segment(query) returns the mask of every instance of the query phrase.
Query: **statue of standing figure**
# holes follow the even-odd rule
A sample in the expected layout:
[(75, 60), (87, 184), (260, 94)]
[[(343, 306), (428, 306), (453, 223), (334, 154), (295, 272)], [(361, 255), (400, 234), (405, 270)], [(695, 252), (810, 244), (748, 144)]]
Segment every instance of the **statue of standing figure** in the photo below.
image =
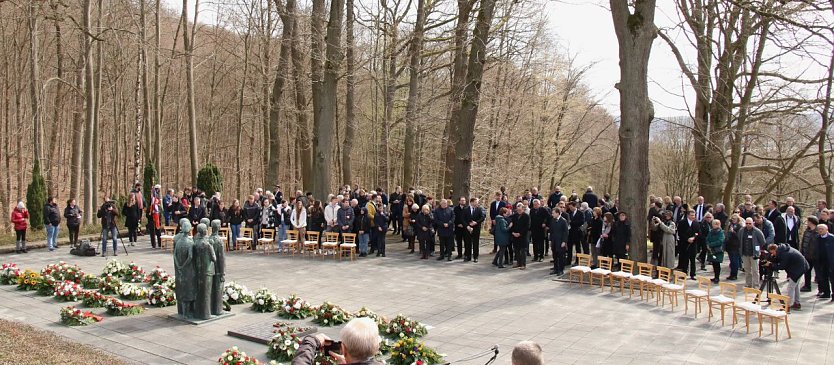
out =
[(195, 285), (196, 274), (194, 262), (194, 241), (189, 235), (192, 229), (190, 221), (186, 218), (182, 218), (179, 223), (180, 231), (174, 238), (174, 250), (173, 254), (175, 270), (175, 292), (177, 303), (177, 308), (178, 314), (186, 318), (192, 318), (194, 315)]
[(213, 220), (211, 223), (212, 232), (210, 237), (210, 241), (216, 258), (215, 265), (215, 274), (213, 277), (211, 289), (211, 315), (220, 315), (224, 313), (223, 307), (223, 291), (225, 279), (225, 261), (224, 254), (225, 246), (219, 235), (220, 228), (221, 224), (221, 220)]
[(216, 258), (214, 249), (207, 234), (207, 228), (205, 224), (200, 223), (197, 227), (197, 234), (194, 240), (194, 257), (196, 269), (196, 281), (195, 316), (196, 318), (205, 320), (211, 318), (211, 297)]

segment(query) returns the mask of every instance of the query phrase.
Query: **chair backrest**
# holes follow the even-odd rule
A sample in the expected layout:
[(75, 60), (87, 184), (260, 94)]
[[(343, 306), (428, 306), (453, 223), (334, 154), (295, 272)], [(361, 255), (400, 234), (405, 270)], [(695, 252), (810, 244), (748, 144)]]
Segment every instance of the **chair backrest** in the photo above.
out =
[(770, 304), (768, 308), (773, 310), (790, 312), (788, 305), (789, 301), (789, 297), (788, 296), (772, 293), (767, 293), (767, 296), (770, 300)]
[(164, 226), (163, 229), (165, 235), (175, 235), (177, 227), (175, 226)]
[(261, 231), (262, 237), (262, 238), (267, 239), (274, 239), (275, 231), (274, 229), (264, 229)]
[(242, 236), (243, 237), (249, 238), (253, 238), (254, 233), (253, 228), (245, 227), (240, 229), (240, 233)]
[(758, 289), (745, 287), (746, 288), (743, 288), (744, 297), (744, 301), (747, 302), (753, 302), (757, 300), (761, 295), (762, 294), (761, 290)]
[(356, 234), (354, 233), (344, 233), (342, 234), (344, 241), (344, 243), (353, 244), (355, 244), (356, 240)]
[(619, 260), (620, 264), (620, 267), (622, 272), (629, 273), (629, 274), (633, 273), (634, 269), (634, 261), (625, 259), (621, 259)]
[(702, 276), (698, 276), (696, 277), (698, 284), (698, 289), (707, 292), (707, 294), (709, 294), (711, 287), (712, 282), (709, 278)]
[(286, 231), (287, 235), (287, 239), (297, 241), (298, 239), (299, 231), (297, 230), (288, 230)]
[(324, 241), (330, 243), (338, 243), (339, 235), (339, 233), (333, 232), (325, 232), (325, 236)]
[(587, 254), (577, 254), (578, 265), (581, 266), (591, 266), (591, 256)]
[(319, 241), (320, 236), (320, 232), (314, 231), (307, 231), (306, 234), (306, 240), (309, 241)]
[(225, 238), (227, 238), (229, 235), (230, 229), (227, 227), (221, 227), (218, 232), (218, 236)]
[(687, 273), (682, 271), (674, 270), (673, 273), (674, 278), (674, 282), (675, 284), (685, 286), (687, 277)]
[(599, 268), (607, 270), (611, 270), (612, 268), (613, 259), (609, 257), (600, 256), (598, 259), (599, 264)]
[(721, 282), (719, 285), (720, 295), (721, 295), (728, 298), (735, 299), (737, 295), (737, 288), (736, 284)]
[(648, 276), (652, 276), (652, 272), (654, 267), (655, 266), (649, 263), (637, 263), (638, 270), (638, 274), (641, 275)]
[(667, 282), (671, 282), (672, 272), (672, 270), (668, 268), (660, 266), (657, 266), (656, 268), (658, 272), (658, 278)]

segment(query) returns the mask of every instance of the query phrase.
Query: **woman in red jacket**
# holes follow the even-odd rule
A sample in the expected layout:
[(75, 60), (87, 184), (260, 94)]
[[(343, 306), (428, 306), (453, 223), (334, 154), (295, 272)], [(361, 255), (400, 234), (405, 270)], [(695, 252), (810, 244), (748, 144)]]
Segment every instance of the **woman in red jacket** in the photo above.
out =
[(17, 205), (11, 213), (11, 223), (13, 223), (16, 234), (16, 253), (27, 253), (26, 244), (26, 233), (28, 226), (29, 213), (26, 209), (24, 204), (22, 201), (18, 201)]

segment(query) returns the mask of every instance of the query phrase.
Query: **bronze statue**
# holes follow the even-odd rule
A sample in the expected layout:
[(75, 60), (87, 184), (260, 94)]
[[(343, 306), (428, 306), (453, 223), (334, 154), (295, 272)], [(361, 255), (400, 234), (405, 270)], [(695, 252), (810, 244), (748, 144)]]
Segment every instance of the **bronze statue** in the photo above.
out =
[(211, 296), (213, 281), (213, 277), (215, 274), (215, 264), (216, 258), (214, 249), (207, 234), (207, 226), (201, 223), (197, 227), (197, 235), (194, 240), (194, 257), (196, 269), (196, 289), (195, 310), (195, 317), (203, 320), (211, 318)]
[(220, 220), (213, 220), (211, 223), (212, 232), (210, 241), (216, 258), (215, 265), (215, 274), (212, 279), (211, 294), (211, 315), (220, 315), (224, 313), (223, 306), (223, 291), (225, 279), (225, 260), (224, 255), (225, 245), (218, 235), (220, 230), (221, 222)]
[(175, 236), (174, 243), (174, 250), (173, 254), (175, 269), (175, 292), (177, 303), (177, 310), (180, 315), (186, 318), (192, 318), (194, 315), (195, 285), (196, 275), (194, 261), (194, 241), (189, 235), (192, 229), (190, 221), (186, 218), (182, 218), (179, 223), (180, 229), (180, 233)]
[[(204, 224), (207, 228), (211, 226), (210, 224), (210, 220), (207, 218), (202, 218), (199, 223), (202, 224)], [(208, 235), (209, 233), (207, 232), (206, 234)]]

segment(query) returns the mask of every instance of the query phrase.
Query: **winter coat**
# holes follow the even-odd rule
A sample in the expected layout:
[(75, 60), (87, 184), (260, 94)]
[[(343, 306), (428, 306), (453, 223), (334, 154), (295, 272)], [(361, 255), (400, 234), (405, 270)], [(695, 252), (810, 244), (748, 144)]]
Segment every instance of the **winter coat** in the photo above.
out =
[[(445, 208), (439, 208), (434, 211), (434, 221), (438, 236), (441, 237), (450, 237), (454, 235), (454, 231), (455, 215), (453, 209), (449, 207)], [(445, 223), (448, 227), (443, 227)]]
[(706, 244), (710, 253), (710, 261), (715, 263), (719, 263), (723, 262), (724, 252), (724, 244), (725, 238), (724, 231), (719, 228), (717, 229), (710, 229), (706, 237)]
[(609, 234), (612, 240), (612, 253), (619, 258), (625, 257), (626, 251), (626, 246), (630, 241), (631, 230), (630, 225), (626, 222), (616, 221), (613, 225), (611, 230)]
[(809, 264), (799, 251), (786, 244), (780, 244), (777, 249), (776, 260), (774, 266), (774, 270), (784, 270), (790, 279), (797, 283), (809, 268)]
[(126, 202), (122, 209), (122, 213), (125, 218), (125, 227), (130, 228), (137, 228), (139, 225), (141, 217), (141, 211), (136, 203), (130, 207)]
[(552, 218), (549, 221), (549, 240), (551, 244), (557, 247), (561, 247), (561, 243), (566, 243), (568, 239), (568, 223), (561, 215), (558, 219)]
[(61, 215), (58, 208), (56, 204), (50, 204), (46, 203), (44, 207), (44, 212), (43, 217), (44, 221), (44, 225), (48, 225), (57, 226), (61, 223)]
[(234, 210), (230, 207), (227, 211), (228, 223), (231, 225), (240, 225), (244, 220), (243, 211), (240, 209)]
[(19, 210), (16, 206), (11, 213), (11, 223), (13, 224), (16, 231), (24, 231), (28, 228), (28, 224), (29, 214), (27, 210)]
[(725, 252), (732, 254), (736, 254), (740, 253), (741, 243), (739, 239), (738, 232), (744, 228), (744, 226), (740, 224), (736, 224), (730, 223), (727, 228), (725, 236)]
[[(119, 215), (118, 211), (109, 203), (104, 203), (100, 208), (97, 213), (97, 217), (101, 219), (101, 224), (102, 228), (108, 230), (117, 227), (117, 223), (116, 219)], [(109, 207), (113, 207), (113, 210), (108, 210)]]
[(340, 208), (337, 212), (337, 219), (336, 228), (341, 229), (345, 226), (348, 226), (345, 231), (346, 232), (350, 230), (353, 224), (355, 217), (353, 208), (347, 207), (349, 208)]
[(66, 221), (68, 227), (76, 227), (80, 226), (81, 222), (79, 216), (82, 212), (78, 206), (71, 207), (68, 205), (64, 210), (64, 217)]
[(742, 256), (750, 256), (759, 257), (759, 252), (754, 248), (759, 247), (759, 251), (765, 249), (766, 242), (762, 231), (755, 227), (752, 227), (752, 230), (748, 230), (746, 227), (738, 231), (738, 238), (740, 243)]
[(819, 234), (814, 230), (806, 228), (806, 229), (802, 237), (802, 243), (801, 241), (800, 251), (807, 260), (812, 261), (816, 259), (817, 253), (816, 251)]
[(499, 215), (495, 217), (494, 242), (501, 247), (505, 247), (509, 245), (511, 237), (509, 229), (509, 224), (504, 216)]
[(310, 211), (310, 219), (308, 229), (316, 231), (320, 231), (324, 229), (326, 225), (326, 222), (324, 212), (320, 209)]

